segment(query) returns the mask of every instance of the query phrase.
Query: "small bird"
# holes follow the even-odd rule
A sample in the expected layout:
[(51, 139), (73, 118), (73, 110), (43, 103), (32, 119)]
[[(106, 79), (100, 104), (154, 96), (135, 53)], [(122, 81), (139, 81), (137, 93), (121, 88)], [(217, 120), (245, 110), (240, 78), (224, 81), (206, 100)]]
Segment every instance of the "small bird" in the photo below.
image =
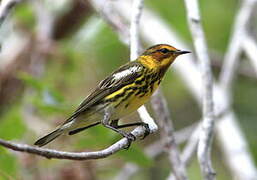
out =
[(149, 127), (146, 123), (140, 122), (131, 123), (122, 125), (118, 125), (118, 120), (123, 117), (135, 111), (136, 110), (147, 101), (158, 87), (164, 75), (168, 68), (179, 55), (190, 53), (189, 51), (183, 51), (166, 44), (158, 44), (146, 49), (144, 53), (138, 57), (135, 61), (132, 61), (120, 67), (99, 83), (93, 92), (87, 96), (74, 113), (61, 125), (54, 131), (35, 142), (35, 145), (40, 146), (44, 146), (62, 134), (66, 133), (72, 135), (94, 126), (101, 124), (105, 127), (110, 129), (120, 134), (128, 139), (128, 148), (135, 139), (135, 135), (119, 130), (122, 128), (133, 126), (143, 126), (146, 128), (146, 132), (143, 138), (150, 133)]

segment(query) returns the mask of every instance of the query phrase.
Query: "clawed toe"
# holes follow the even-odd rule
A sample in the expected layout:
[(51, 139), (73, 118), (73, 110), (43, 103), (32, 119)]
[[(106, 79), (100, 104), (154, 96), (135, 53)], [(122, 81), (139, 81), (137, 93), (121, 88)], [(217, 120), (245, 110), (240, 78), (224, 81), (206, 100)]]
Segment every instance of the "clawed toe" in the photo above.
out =
[(142, 126), (145, 128), (145, 132), (142, 138), (140, 139), (142, 140), (147, 136), (150, 134), (150, 129), (148, 124), (146, 123), (145, 122)]
[(125, 147), (123, 148), (127, 150), (128, 150), (131, 144), (131, 142), (136, 140), (136, 137), (131, 133), (127, 134), (123, 137), (126, 137), (128, 141), (128, 145)]

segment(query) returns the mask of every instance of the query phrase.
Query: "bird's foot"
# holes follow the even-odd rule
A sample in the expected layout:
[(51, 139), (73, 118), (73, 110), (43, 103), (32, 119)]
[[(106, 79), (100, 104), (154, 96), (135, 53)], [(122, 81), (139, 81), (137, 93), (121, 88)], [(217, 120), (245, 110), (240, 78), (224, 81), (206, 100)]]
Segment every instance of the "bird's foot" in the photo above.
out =
[(128, 150), (131, 144), (131, 142), (136, 140), (136, 137), (131, 133), (127, 133), (124, 135), (125, 139), (126, 137), (128, 141), (128, 145), (125, 147), (123, 148), (127, 150)]
[(148, 124), (147, 123), (143, 123), (142, 125), (145, 129), (145, 132), (142, 138), (140, 139), (142, 140), (147, 136), (150, 134), (150, 129)]

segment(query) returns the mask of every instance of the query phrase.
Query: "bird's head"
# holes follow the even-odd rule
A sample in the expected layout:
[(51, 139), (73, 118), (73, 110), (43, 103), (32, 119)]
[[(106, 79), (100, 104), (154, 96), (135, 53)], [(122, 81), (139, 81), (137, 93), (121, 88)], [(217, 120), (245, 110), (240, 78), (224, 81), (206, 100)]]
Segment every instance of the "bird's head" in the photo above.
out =
[(157, 44), (159, 45), (155, 45), (149, 48), (139, 57), (139, 61), (150, 68), (156, 69), (154, 68), (161, 69), (168, 68), (171, 63), (175, 60), (177, 56), (188, 53), (190, 53), (189, 51), (185, 51), (179, 50), (169, 45), (165, 44)]

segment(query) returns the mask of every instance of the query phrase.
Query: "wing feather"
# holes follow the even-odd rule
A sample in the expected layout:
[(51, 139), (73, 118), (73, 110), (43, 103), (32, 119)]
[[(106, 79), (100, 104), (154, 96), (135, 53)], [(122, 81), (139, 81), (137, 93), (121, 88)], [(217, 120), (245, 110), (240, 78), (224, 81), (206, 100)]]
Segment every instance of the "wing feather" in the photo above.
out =
[(72, 114), (70, 118), (68, 118), (64, 124), (71, 121), (72, 120), (77, 117), (82, 113), (88, 110), (88, 108), (95, 104), (101, 100), (105, 97), (127, 85), (135, 81), (135, 79), (142, 75), (142, 68), (145, 68), (141, 64), (136, 61), (133, 61), (122, 66), (117, 70), (100, 82), (96, 89), (88, 96), (86, 98), (79, 106), (76, 111)]

